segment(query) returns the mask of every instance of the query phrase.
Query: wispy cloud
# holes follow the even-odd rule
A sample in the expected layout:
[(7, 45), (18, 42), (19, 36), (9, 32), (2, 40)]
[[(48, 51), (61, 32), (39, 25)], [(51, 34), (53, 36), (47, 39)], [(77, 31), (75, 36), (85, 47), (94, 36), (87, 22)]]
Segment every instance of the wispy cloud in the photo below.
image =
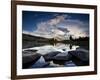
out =
[(79, 20), (68, 19), (66, 20), (62, 23), (60, 24), (65, 26), (62, 27), (69, 29), (67, 30), (69, 30), (69, 34), (74, 35), (74, 37), (82, 37), (89, 36), (89, 23), (88, 22), (84, 22)]

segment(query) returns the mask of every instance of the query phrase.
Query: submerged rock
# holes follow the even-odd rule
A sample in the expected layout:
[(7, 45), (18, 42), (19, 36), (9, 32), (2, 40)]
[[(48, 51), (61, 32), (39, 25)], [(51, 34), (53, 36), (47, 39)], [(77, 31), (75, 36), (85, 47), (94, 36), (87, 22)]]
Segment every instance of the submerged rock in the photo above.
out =
[(77, 65), (73, 62), (71, 61), (66, 61), (64, 64), (65, 67), (73, 67)]
[(50, 66), (57, 67), (59, 67), (59, 64), (56, 64), (52, 61), (50, 61)]
[(49, 65), (49, 63), (45, 61), (45, 60), (42, 55), (31, 67), (32, 68), (41, 68), (45, 67)]

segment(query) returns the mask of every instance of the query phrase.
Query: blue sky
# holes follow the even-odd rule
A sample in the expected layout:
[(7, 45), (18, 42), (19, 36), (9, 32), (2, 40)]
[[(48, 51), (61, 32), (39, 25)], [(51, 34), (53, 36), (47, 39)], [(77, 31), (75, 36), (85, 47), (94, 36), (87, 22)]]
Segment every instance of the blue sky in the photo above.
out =
[(58, 29), (62, 31), (62, 30), (66, 29), (66, 31), (70, 32), (68, 33), (77, 37), (82, 36), (89, 36), (89, 14), (85, 14), (73, 13), (60, 13), (56, 12), (58, 13), (54, 12), (44, 12), (28, 11), (22, 11), (22, 25), (23, 31), (36, 32), (40, 32), (44, 34), (49, 33), (51, 29), (52, 30), (55, 26), (57, 30)]

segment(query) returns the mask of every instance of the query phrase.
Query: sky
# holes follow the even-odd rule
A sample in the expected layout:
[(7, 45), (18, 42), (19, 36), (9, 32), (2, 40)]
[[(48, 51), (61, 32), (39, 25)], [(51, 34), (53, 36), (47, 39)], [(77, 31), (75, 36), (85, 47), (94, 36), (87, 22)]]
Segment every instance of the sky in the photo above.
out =
[(66, 34), (71, 35), (76, 38), (89, 36), (89, 14), (75, 13), (66, 13), (50, 12), (45, 12), (29, 11), (22, 11), (22, 29), (23, 31), (27, 31), (32, 33), (37, 34), (41, 36), (50, 37), (54, 35), (55, 34), (57, 36), (64, 36)]

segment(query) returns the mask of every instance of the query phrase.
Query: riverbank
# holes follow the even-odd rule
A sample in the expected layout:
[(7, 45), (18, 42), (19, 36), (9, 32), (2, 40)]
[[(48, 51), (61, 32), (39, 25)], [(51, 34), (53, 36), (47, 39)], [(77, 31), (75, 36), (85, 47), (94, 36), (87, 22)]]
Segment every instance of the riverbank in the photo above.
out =
[(47, 46), (44, 48), (45, 47), (39, 48), (35, 47), (35, 48), (24, 49), (22, 55), (23, 53), (23, 59), (22, 57), (23, 63), (23, 69), (34, 68), (41, 68), (56, 67), (68, 67), (83, 66), (88, 66), (89, 64), (89, 51), (85, 49), (78, 47), (76, 49), (67, 51), (67, 50), (53, 48), (53, 47), (48, 46), (48, 49), (46, 48)]

